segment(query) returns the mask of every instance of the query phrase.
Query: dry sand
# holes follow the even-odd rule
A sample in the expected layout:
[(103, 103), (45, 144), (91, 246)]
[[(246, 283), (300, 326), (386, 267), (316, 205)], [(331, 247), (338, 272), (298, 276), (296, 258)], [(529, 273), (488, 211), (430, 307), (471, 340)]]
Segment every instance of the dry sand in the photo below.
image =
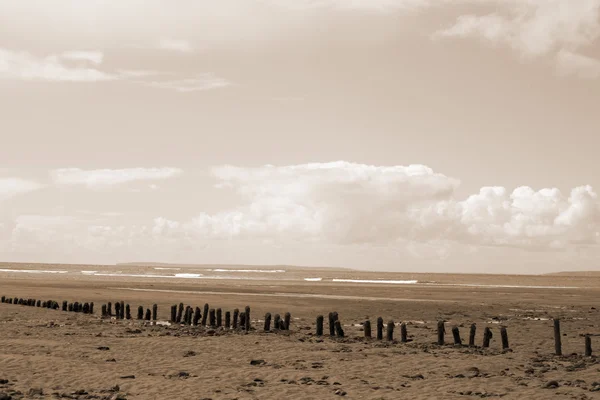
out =
[[(336, 282), (305, 282), (301, 278), (315, 276), (307, 270), (290, 271), (294, 279), (219, 280), (86, 276), (75, 271), (107, 269), (99, 266), (11, 265), (11, 268), (68, 270), (74, 273), (54, 274), (0, 273), (0, 294), (13, 297), (95, 302), (95, 315), (88, 315), (0, 303), (0, 391), (15, 398), (132, 399), (336, 399), (466, 399), (496, 397), (511, 399), (600, 399), (600, 365), (595, 357), (583, 357), (585, 333), (592, 335), (592, 346), (600, 351), (600, 276), (521, 276), (385, 274), (338, 270), (319, 270), (319, 276), (346, 279), (417, 279), (434, 285), (357, 284)], [(224, 312), (250, 305), (254, 331), (246, 333), (190, 327), (154, 326), (134, 320), (100, 319), (100, 304), (120, 299), (131, 305), (134, 319), (138, 305), (150, 308), (154, 302), (159, 305), (159, 320), (168, 320), (172, 303), (202, 307), (206, 302)], [(386, 321), (407, 322), (410, 343), (364, 340), (360, 323), (370, 318), (375, 336), (376, 319), (380, 316)], [(470, 324), (477, 323), (476, 345), (481, 346), (484, 327), (490, 327), (494, 335), (489, 349), (436, 345), (436, 323), (441, 319), (446, 320), (446, 341), (452, 343), (451, 327), (457, 325), (466, 343)], [(347, 337), (343, 339), (329, 338), (325, 322), (326, 337), (315, 337), (315, 316), (327, 314), (337, 310)], [(262, 333), (262, 321), (266, 312), (293, 315), (290, 332)], [(561, 318), (564, 357), (554, 356), (553, 317)], [(512, 352), (501, 351), (499, 326), (506, 326)], [(395, 339), (400, 339), (400, 329), (396, 326)], [(491, 285), (486, 287), (454, 285)]]

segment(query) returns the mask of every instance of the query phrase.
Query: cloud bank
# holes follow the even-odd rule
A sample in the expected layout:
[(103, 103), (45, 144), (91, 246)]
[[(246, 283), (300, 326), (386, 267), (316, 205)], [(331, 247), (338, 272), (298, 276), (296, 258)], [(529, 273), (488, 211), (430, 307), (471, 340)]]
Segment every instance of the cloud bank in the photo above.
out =
[(30, 192), (35, 191), (42, 188), (44, 186), (42, 184), (32, 181), (22, 179), (18, 178), (0, 178), (0, 201), (8, 199), (18, 195)]
[(51, 177), (54, 183), (58, 185), (82, 185), (92, 189), (99, 189), (132, 182), (136, 181), (157, 180), (172, 178), (180, 175), (183, 171), (178, 168), (166, 167), (161, 168), (144, 168), (110, 169), (84, 170), (76, 168), (71, 168), (57, 169), (51, 172)]

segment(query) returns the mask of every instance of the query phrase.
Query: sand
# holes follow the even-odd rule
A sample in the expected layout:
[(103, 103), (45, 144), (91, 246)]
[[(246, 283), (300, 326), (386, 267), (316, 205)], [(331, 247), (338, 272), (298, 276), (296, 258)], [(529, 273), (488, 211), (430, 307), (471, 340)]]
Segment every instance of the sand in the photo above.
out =
[[(4, 269), (64, 270), (69, 272), (52, 274), (13, 272), (0, 272), (0, 295), (28, 298), (95, 302), (95, 315), (89, 315), (0, 303), (0, 392), (15, 398), (130, 399), (338, 399), (467, 399), (495, 397), (510, 399), (600, 399), (600, 365), (596, 357), (584, 357), (584, 334), (592, 335), (592, 347), (600, 349), (600, 276), (514, 276), (369, 273), (346, 270), (321, 270), (318, 274), (324, 281), (304, 281), (303, 277), (316, 277), (312, 270), (289, 270), (286, 278), (232, 279), (147, 278), (85, 275), (79, 272), (108, 270), (106, 266), (9, 265), (0, 265)], [(134, 319), (139, 305), (149, 308), (156, 302), (159, 307), (159, 321), (168, 321), (172, 304), (219, 307), (225, 312), (250, 305), (253, 329), (249, 334), (210, 328), (154, 325), (136, 320), (101, 319), (100, 304), (120, 300), (131, 304)], [(386, 322), (407, 323), (409, 343), (400, 343), (400, 326), (395, 327), (393, 342), (363, 339), (361, 323), (368, 318), (374, 327), (379, 316)], [(262, 329), (265, 312), (293, 315), (290, 331), (264, 333)], [(477, 324), (476, 348), (452, 345), (451, 327), (458, 326), (466, 344), (471, 323)], [(327, 313), (338, 311), (346, 338), (329, 338)], [(331, 282), (329, 278), (361, 280), (419, 280), (419, 285)], [(561, 318), (563, 357), (554, 356), (553, 318)], [(148, 267), (118, 266), (122, 274), (141, 275), (155, 269)], [(438, 320), (445, 320), (447, 345), (438, 346), (436, 328)], [(315, 336), (315, 317), (325, 315), (325, 337)], [(511, 351), (502, 351), (499, 327), (507, 327)], [(481, 349), (484, 327), (490, 327), (494, 335), (489, 349)], [(175, 272), (198, 274), (193, 268), (183, 267)]]

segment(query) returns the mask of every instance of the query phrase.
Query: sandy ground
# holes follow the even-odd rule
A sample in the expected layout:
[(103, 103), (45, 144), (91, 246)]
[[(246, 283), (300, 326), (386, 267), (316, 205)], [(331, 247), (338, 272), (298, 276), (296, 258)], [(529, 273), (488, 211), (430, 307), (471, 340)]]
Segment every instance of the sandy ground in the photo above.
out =
[[(529, 288), (458, 286), (423, 286), (259, 280), (245, 281), (150, 279), (6, 273), (0, 275), (0, 295), (58, 301), (95, 302), (95, 315), (88, 315), (0, 303), (0, 398), (141, 399), (333, 399), (342, 397), (353, 399), (465, 399), (495, 397), (511, 399), (600, 399), (600, 364), (596, 357), (584, 357), (584, 334), (592, 335), (592, 347), (600, 351), (600, 277), (534, 276), (418, 275), (420, 281), (498, 285), (548, 286), (553, 288)], [(202, 308), (205, 303), (230, 311), (250, 305), (254, 331), (247, 333), (200, 327), (158, 326), (135, 320), (101, 319), (101, 303), (121, 301), (131, 304), (134, 319), (139, 305), (149, 308), (157, 302), (161, 322), (169, 319), (171, 305), (180, 303)], [(400, 343), (400, 327), (396, 325), (393, 342), (364, 339), (360, 324), (368, 318), (375, 327), (377, 317), (407, 324), (410, 342)], [(453, 346), (451, 328), (457, 325), (466, 344), (471, 323), (477, 324), (476, 345), (481, 346), (484, 327), (491, 327), (494, 336), (488, 349)], [(315, 336), (315, 317), (337, 310), (346, 335), (345, 339), (329, 338), (326, 318), (324, 337)], [(293, 315), (290, 331), (264, 333), (262, 329), (265, 312)], [(383, 274), (331, 271), (320, 275), (359, 278), (408, 279), (416, 274)], [(553, 318), (561, 318), (563, 357), (554, 356)], [(436, 345), (436, 329), (438, 320), (445, 320), (447, 345)], [(499, 327), (507, 327), (511, 351), (502, 352)], [(298, 276), (313, 276), (312, 272), (300, 271)], [(562, 290), (559, 286), (577, 287)]]

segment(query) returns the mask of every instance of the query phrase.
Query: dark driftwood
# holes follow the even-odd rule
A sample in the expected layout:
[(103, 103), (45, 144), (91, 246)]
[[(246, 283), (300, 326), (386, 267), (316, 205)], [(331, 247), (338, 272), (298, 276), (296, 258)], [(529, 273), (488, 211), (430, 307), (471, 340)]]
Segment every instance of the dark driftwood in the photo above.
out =
[(152, 320), (156, 321), (157, 320), (158, 306), (157, 304), (153, 304), (152, 315)]
[(476, 324), (473, 323), (470, 327), (469, 342), (469, 346), (474, 348), (475, 344), (476, 328)]
[(143, 320), (144, 316), (144, 308), (143, 306), (139, 306), (138, 308), (137, 315), (137, 319), (139, 320)]
[(318, 315), (316, 319), (316, 335), (318, 336), (322, 336), (323, 334), (323, 324), (324, 318), (322, 315)]
[(172, 305), (171, 308), (171, 318), (170, 322), (172, 323), (176, 323), (177, 315), (177, 305)]
[(264, 331), (266, 332), (270, 331), (271, 319), (271, 315), (270, 313), (266, 313), (265, 315), (264, 326)]
[(209, 311), (210, 325), (211, 327), (215, 327), (216, 325), (216, 321), (215, 310), (211, 308)]
[(245, 325), (244, 327), (246, 332), (248, 332), (250, 330), (251, 324), (250, 311), (250, 307), (246, 305), (244, 315), (245, 313)]
[(225, 314), (225, 327), (226, 329), (230, 329), (231, 325), (231, 313), (228, 311), (226, 311)]
[(209, 304), (207, 303), (206, 302), (203, 308), (202, 323), (203, 326), (206, 326), (209, 313)]
[(222, 325), (222, 310), (221, 308), (217, 308), (216, 313), (216, 325), (217, 327), (221, 327)]
[(366, 320), (363, 325), (364, 337), (366, 338), (370, 338), (372, 337), (372, 333), (371, 324), (369, 320)]
[(562, 353), (561, 333), (560, 332), (560, 320), (558, 319), (554, 319), (554, 329), (555, 349), (555, 354), (560, 356)]
[(444, 345), (445, 340), (444, 342), (445, 328), (444, 321), (438, 321), (437, 330), (437, 334), (438, 338), (437, 343), (439, 345)]
[(500, 329), (502, 345), (503, 350), (509, 349), (509, 344), (507, 331), (506, 327), (501, 327)]
[(591, 339), (590, 335), (586, 335), (585, 338), (585, 355), (586, 357), (590, 357), (592, 356), (592, 352)]
[(452, 329), (452, 332), (454, 341), (454, 345), (462, 345), (462, 340), (461, 340), (459, 328), (456, 326), (455, 325)]
[(344, 332), (341, 323), (339, 319), (336, 319), (335, 322), (335, 326), (336, 336), (340, 338), (343, 338), (344, 336)]
[(289, 330), (291, 318), (291, 314), (288, 312), (286, 312), (284, 316), (284, 328), (285, 330)]
[(487, 326), (484, 330), (483, 345), (484, 348), (488, 348), (490, 344), (491, 338), (492, 340), (493, 335), (490, 328), (488, 327)]
[(395, 326), (394, 321), (392, 321), (390, 320), (387, 325), (386, 335), (386, 339), (389, 341), (393, 341), (393, 337), (394, 327)]
[(383, 340), (383, 325), (384, 327), (383, 319), (382, 317), (378, 317), (377, 322), (377, 340)]
[(238, 325), (239, 311), (240, 310), (236, 308), (235, 310), (234, 308), (233, 315), (232, 328), (235, 329), (237, 329)]
[(407, 326), (406, 323), (403, 322), (401, 325), (401, 342), (406, 343), (408, 340), (407, 330)]

